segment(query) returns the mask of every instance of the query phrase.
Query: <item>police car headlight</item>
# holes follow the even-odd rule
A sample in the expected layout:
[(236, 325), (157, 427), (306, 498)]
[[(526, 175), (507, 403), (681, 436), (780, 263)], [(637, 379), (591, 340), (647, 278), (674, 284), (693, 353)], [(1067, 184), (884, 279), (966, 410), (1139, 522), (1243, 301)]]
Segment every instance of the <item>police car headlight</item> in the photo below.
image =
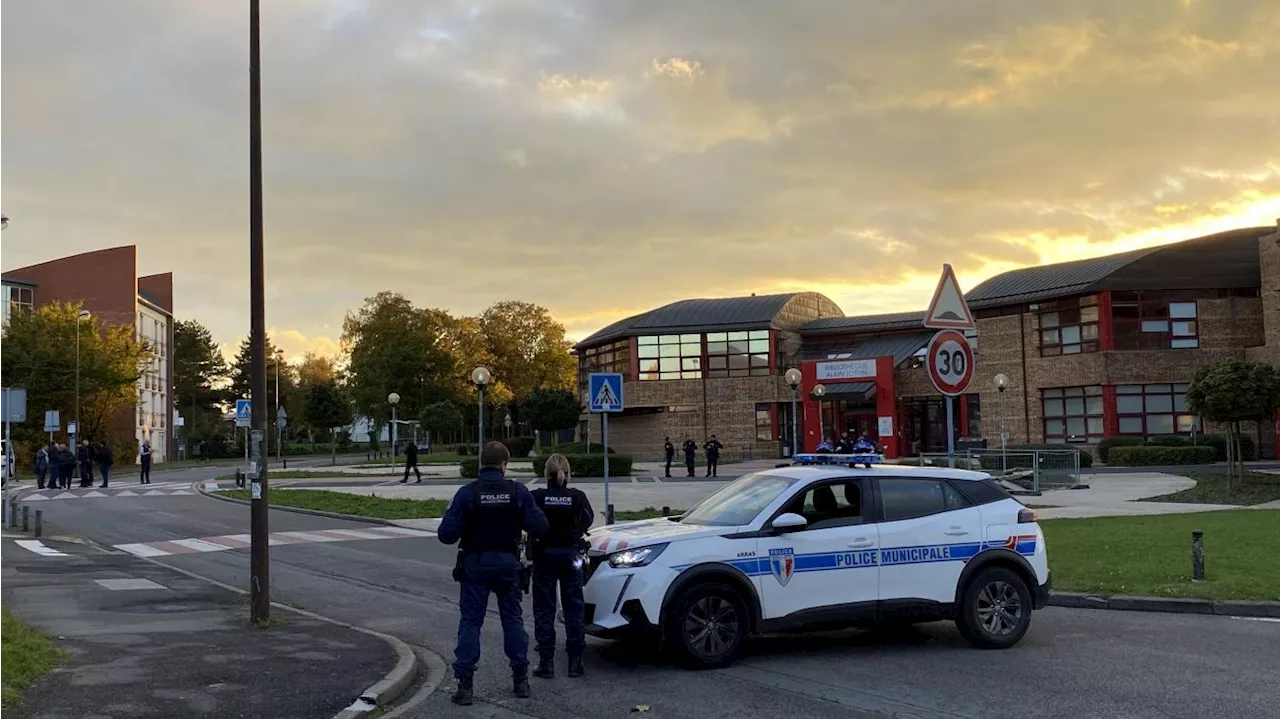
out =
[(654, 560), (666, 548), (667, 544), (659, 544), (633, 549), (629, 549), (611, 554), (608, 558), (609, 565), (614, 568), (632, 568), (645, 566)]

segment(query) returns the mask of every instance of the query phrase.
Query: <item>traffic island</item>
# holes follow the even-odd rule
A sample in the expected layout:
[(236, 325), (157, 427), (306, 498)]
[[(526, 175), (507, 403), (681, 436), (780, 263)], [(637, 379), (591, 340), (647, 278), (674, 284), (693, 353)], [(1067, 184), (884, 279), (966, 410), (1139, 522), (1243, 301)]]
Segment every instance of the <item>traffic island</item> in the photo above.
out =
[(65, 556), (23, 555), (21, 549), (4, 544), (3, 605), (47, 636), (65, 656), (62, 666), (32, 683), (16, 706), (5, 706), (5, 716), (40, 718), (98, 716), (163, 717), (202, 716), (332, 717), (355, 705), (374, 709), (409, 689), (421, 665), (401, 642), (277, 606), (266, 626), (251, 625), (245, 595), (153, 562), (78, 544), (47, 541)]

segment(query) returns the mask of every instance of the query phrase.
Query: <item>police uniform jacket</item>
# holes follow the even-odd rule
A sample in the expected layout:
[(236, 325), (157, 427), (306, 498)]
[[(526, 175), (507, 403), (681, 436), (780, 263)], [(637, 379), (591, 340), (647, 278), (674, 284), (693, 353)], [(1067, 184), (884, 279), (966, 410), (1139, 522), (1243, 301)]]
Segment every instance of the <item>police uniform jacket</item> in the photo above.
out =
[(669, 459), (673, 458), (675, 454), (675, 448), (674, 444), (667, 440), (664, 445), (664, 450), (666, 458)]
[(687, 440), (683, 445), (683, 450), (687, 457), (692, 457), (696, 453), (697, 445), (691, 440)]
[(551, 548), (574, 548), (592, 524), (594, 517), (593, 510), (586, 495), (580, 489), (556, 486), (555, 480), (549, 480), (549, 486), (531, 491), (536, 504), (546, 517), (550, 528), (539, 540), (540, 545)]
[(532, 537), (541, 537), (548, 529), (547, 519), (535, 503), (529, 490), (522, 484), (505, 478), (499, 468), (486, 467), (481, 469), (476, 480), (458, 490), (443, 519), (437, 533), (439, 540), (446, 544), (461, 543), (462, 550), (467, 553), (494, 552), (517, 554), (519, 550), (520, 532), (525, 530)]

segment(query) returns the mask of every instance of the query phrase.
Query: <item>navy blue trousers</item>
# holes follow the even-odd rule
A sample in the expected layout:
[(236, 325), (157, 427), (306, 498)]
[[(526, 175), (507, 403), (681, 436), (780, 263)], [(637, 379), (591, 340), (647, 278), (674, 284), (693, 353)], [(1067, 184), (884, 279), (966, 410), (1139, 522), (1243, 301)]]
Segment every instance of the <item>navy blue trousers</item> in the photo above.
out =
[(468, 555), (464, 563), (464, 578), (461, 584), (459, 605), (460, 617), (453, 669), (458, 681), (468, 682), (473, 678), (481, 654), (480, 637), (490, 594), (496, 595), (504, 639), (504, 649), (514, 677), (527, 677), (528, 659), (528, 638), (522, 619), (522, 593), (519, 585), (520, 563), (515, 554), (491, 552)]
[(535, 562), (532, 586), (536, 647), (539, 656), (549, 660), (554, 656), (556, 644), (555, 619), (557, 603), (557, 584), (559, 589), (559, 597), (563, 608), (567, 653), (571, 656), (580, 656), (585, 646), (584, 621), (584, 609), (581, 554), (570, 548), (545, 548)]

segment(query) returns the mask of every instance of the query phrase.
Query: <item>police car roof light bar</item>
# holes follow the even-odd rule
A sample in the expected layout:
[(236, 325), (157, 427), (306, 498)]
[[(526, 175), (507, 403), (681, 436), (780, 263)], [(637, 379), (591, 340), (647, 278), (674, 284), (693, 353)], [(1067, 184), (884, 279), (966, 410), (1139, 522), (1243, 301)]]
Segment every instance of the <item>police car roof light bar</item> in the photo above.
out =
[(863, 465), (869, 467), (873, 464), (884, 464), (884, 455), (876, 453), (837, 454), (800, 453), (793, 457), (795, 465), (846, 465), (850, 466)]

